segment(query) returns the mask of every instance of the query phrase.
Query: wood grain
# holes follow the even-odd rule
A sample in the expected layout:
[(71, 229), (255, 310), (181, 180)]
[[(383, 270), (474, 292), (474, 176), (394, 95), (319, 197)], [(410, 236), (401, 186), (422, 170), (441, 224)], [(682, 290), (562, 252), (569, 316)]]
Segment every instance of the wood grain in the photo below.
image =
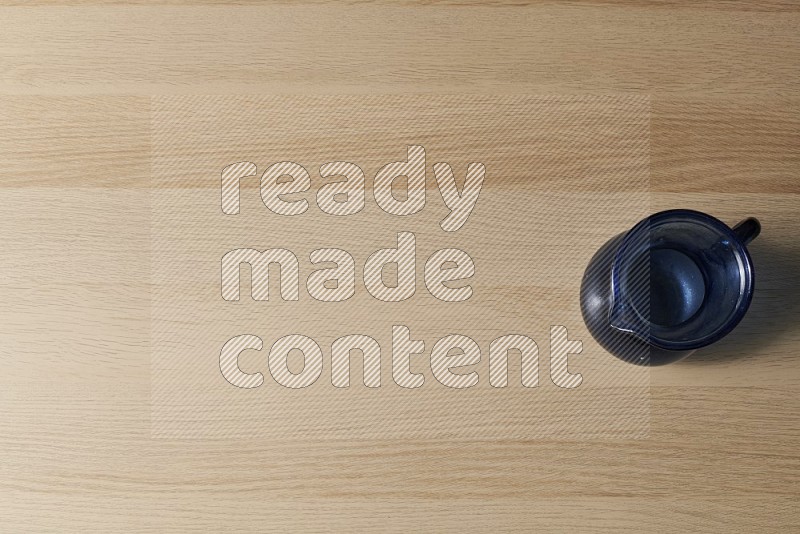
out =
[(718, 10), (711, 17), (699, 9), (554, 5), (497, 8), (375, 5), (343, 6), (328, 3), (312, 5), (226, 6), (165, 6), (4, 8), (5, 30), (0, 38), (5, 64), (0, 89), (5, 94), (96, 94), (262, 92), (298, 94), (381, 93), (519, 93), (644, 91), (675, 95), (790, 95), (798, 80), (798, 12)]
[[(0, 269), (5, 304), (0, 312), (0, 346), (5, 371), (0, 374), (0, 522), (4, 531), (364, 530), (411, 531), (601, 531), (774, 532), (800, 529), (796, 506), (800, 482), (799, 357), (800, 248), (796, 236), (800, 204), (800, 35), (798, 2), (654, 1), (565, 3), (491, 1), (336, 3), (174, 1), (162, 4), (73, 0), (69, 2), (3, 2), (0, 13), (0, 144), (3, 246)], [(731, 223), (744, 214), (760, 217), (765, 231), (752, 245), (759, 286), (750, 314), (732, 336), (687, 361), (652, 371), (650, 437), (640, 440), (338, 440), (334, 442), (270, 439), (232, 440), (151, 440), (150, 290), (151, 98), (163, 94), (340, 95), (384, 96), (421, 102), (429, 95), (517, 95), (542, 94), (635, 94), (650, 97), (650, 180), (652, 209), (687, 207), (712, 212)], [(391, 134), (382, 141), (385, 150), (398, 150)], [(598, 236), (614, 230), (604, 221), (597, 221)]]

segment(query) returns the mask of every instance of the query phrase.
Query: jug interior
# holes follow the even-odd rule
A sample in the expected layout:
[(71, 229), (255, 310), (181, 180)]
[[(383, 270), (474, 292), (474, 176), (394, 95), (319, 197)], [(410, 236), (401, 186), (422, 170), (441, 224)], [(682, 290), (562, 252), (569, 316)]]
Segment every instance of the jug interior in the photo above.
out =
[(644, 221), (627, 236), (617, 255), (612, 272), (615, 300), (611, 313), (611, 324), (616, 328), (628, 331), (662, 348), (678, 350), (703, 346), (723, 337), (740, 320), (748, 304), (752, 291), (752, 265), (744, 245), (726, 225), (711, 217), (693, 212), (680, 216), (666, 212), (667, 216)]
[(650, 322), (661, 327), (673, 327), (686, 322), (699, 311), (706, 297), (706, 285), (701, 267), (688, 255), (677, 249), (671, 248), (654, 248), (642, 254), (638, 261), (649, 261), (649, 302)]

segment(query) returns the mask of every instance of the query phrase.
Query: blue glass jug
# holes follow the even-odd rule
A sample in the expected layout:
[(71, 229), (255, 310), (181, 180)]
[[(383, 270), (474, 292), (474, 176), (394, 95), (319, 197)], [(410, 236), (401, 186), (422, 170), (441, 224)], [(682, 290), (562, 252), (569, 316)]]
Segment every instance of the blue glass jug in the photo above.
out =
[(749, 218), (731, 228), (712, 216), (693, 210), (668, 210), (647, 217), (630, 230), (611, 239), (597, 251), (585, 271), (580, 292), (582, 314), (591, 335), (610, 353), (628, 362), (643, 365), (662, 365), (682, 359), (698, 349), (714, 343), (732, 331), (746, 313), (754, 292), (754, 269), (746, 245), (760, 233), (760, 224), (755, 218)]

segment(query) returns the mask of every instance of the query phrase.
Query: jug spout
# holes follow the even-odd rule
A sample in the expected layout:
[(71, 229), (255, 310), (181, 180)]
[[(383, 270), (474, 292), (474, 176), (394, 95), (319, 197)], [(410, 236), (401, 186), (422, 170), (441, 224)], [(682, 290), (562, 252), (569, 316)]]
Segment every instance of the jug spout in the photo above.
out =
[(631, 304), (623, 301), (618, 301), (613, 303), (609, 312), (609, 323), (612, 328), (618, 331), (631, 334), (645, 341), (648, 341), (650, 332), (649, 323)]
[(608, 315), (609, 324), (612, 329), (631, 334), (645, 341), (649, 341), (650, 333), (650, 300), (651, 256), (650, 250), (651, 232), (650, 225), (640, 223), (626, 235), (616, 254), (611, 267), (611, 299)]

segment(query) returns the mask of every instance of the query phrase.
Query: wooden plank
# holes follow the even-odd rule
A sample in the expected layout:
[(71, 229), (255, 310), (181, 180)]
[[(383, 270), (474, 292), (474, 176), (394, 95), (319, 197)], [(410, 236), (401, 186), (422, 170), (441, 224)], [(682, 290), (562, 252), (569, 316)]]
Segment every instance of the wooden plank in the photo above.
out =
[(639, 91), (681, 95), (778, 95), (794, 93), (798, 85), (798, 12), (718, 10), (711, 17), (694, 8), (649, 9), (645, 7), (611, 7), (542, 4), (527, 9), (468, 7), (452, 10), (447, 7), (344, 6), (325, 4), (228, 7), (220, 6), (166, 6), (3, 8), (4, 31), (0, 37), (4, 75), (0, 83), (3, 94), (38, 94), (245, 93), (260, 92), (301, 94), (382, 93), (535, 93)]

